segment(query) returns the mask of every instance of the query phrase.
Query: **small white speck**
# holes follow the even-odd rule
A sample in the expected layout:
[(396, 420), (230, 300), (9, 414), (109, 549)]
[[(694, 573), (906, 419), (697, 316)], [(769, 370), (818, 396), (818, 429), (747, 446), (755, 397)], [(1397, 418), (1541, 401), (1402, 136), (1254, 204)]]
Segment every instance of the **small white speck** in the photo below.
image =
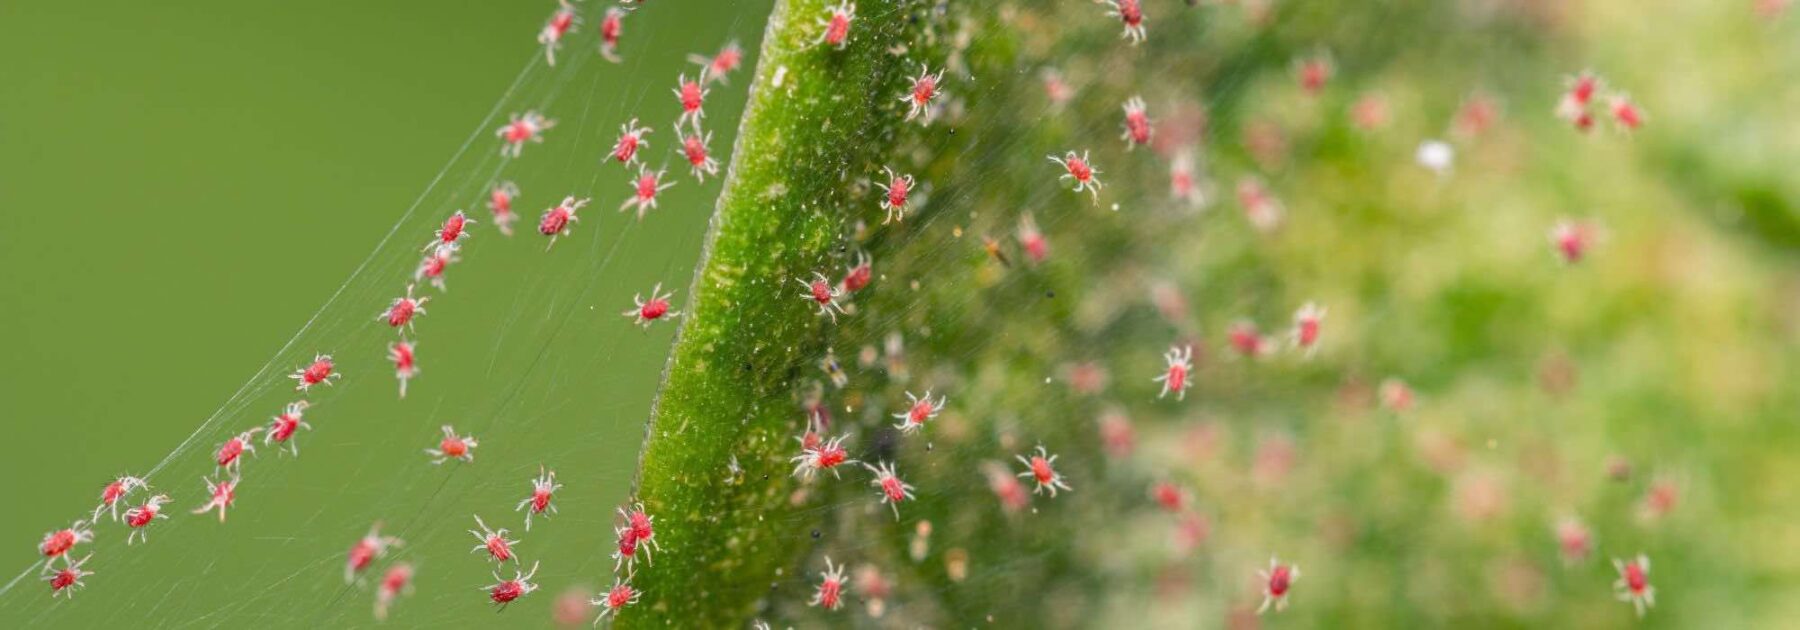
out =
[(1419, 145), (1415, 157), (1419, 164), (1441, 176), (1445, 175), (1451, 170), (1454, 160), (1454, 150), (1449, 144), (1439, 140), (1427, 140)]
[(788, 72), (788, 67), (784, 65), (777, 68), (773, 78), (773, 87), (780, 88), (784, 86), (786, 76)]

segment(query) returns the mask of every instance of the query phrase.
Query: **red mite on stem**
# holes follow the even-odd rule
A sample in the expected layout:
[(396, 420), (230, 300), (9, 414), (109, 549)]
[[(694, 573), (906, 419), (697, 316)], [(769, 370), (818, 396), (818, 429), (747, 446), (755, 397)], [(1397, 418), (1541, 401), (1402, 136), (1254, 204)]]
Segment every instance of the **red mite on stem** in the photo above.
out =
[(1300, 578), (1300, 572), (1298, 566), (1281, 564), (1278, 560), (1272, 557), (1268, 569), (1260, 572), (1263, 584), (1263, 600), (1257, 611), (1259, 615), (1273, 608), (1277, 612), (1284, 610), (1287, 605), (1292, 584)]
[(596, 624), (609, 615), (617, 616), (624, 607), (636, 603), (643, 593), (634, 589), (629, 583), (630, 575), (623, 579), (615, 578), (615, 583), (605, 594), (602, 598), (593, 600), (590, 603), (601, 608), (600, 616), (594, 620)]
[(855, 16), (855, 4), (848, 2), (844, 2), (829, 9), (829, 14), (823, 21), (824, 30), (820, 40), (822, 44), (841, 50), (847, 45), (852, 22)]
[(1019, 474), (1019, 477), (1033, 480), (1036, 485), (1033, 494), (1048, 493), (1051, 498), (1055, 498), (1059, 490), (1073, 490), (1055, 470), (1054, 466), (1057, 456), (1048, 453), (1044, 446), (1038, 445), (1034, 454), (1028, 458), (1024, 455), (1015, 456), (1026, 467), (1026, 471)]
[(809, 605), (823, 608), (827, 610), (837, 610), (841, 605), (841, 598), (843, 590), (849, 581), (845, 576), (845, 566), (835, 566), (829, 557), (825, 557), (827, 568), (822, 573), (822, 578)]

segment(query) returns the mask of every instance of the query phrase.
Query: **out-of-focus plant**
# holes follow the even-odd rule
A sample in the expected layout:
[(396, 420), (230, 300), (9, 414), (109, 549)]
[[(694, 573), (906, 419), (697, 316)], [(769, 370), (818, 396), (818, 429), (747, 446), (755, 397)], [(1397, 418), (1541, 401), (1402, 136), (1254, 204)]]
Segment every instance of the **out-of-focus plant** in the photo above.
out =
[[(1762, 616), (1761, 600), (1706, 579), (1733, 574), (1704, 523), (1732, 511), (1711, 501), (1712, 465), (1734, 449), (1767, 458), (1742, 431), (1713, 448), (1696, 441), (1704, 424), (1791, 404), (1792, 339), (1766, 346), (1748, 332), (1778, 327), (1778, 316), (1752, 309), (1772, 279), (1718, 244), (1680, 236), (1688, 224), (1654, 183), (1630, 176), (1622, 135), (1585, 137), (1546, 115), (1561, 75), (1554, 17), (1527, 10), (1428, 2), (1151, 5), (1148, 41), (1135, 46), (1101, 4), (862, 2), (844, 48), (822, 44), (824, 1), (790, 0), (773, 14), (712, 236), (647, 437), (637, 496), (657, 518), (658, 561), (634, 576), (646, 600), (619, 617), (625, 625), (724, 625), (754, 618), (825, 620), (871, 617), (883, 625), (1077, 625), (1146, 618), (1169, 624), (1250, 619), (1264, 598), (1255, 575), (1275, 556), (1303, 567), (1285, 615), (1316, 623), (1378, 626), (1623, 623), (1632, 611), (1612, 600), (1613, 559), (1650, 554), (1666, 605), (1651, 618), (1690, 622)], [(879, 502), (866, 470), (791, 476), (800, 436), (844, 437), (861, 464), (893, 463), (919, 496), (891, 508)], [(849, 569), (851, 611), (817, 611), (806, 606), (827, 557)], [(946, 68), (943, 97), (915, 125), (900, 98), (924, 68)], [(1559, 260), (1546, 236), (1565, 217), (1600, 228), (1582, 261)], [(1051, 452), (1072, 490), (1032, 496), (1019, 456)], [(1053, 159), (1072, 151), (1090, 157), (1106, 187), (1095, 197), (1070, 191)], [(885, 168), (917, 177), (909, 217), (880, 222)], [(1166, 350), (1191, 347), (1198, 364), (1186, 395), (1158, 395)], [(949, 397), (947, 409), (919, 432), (902, 432), (891, 418), (924, 391)], [(1124, 104), (1142, 97), (1156, 132), (1147, 147), (1120, 139)], [(840, 290), (845, 313), (828, 317), (803, 297), (818, 271)], [(1325, 307), (1318, 347), (1292, 339), (1295, 313), (1310, 303)], [(1672, 246), (1732, 280), (1704, 282), (1668, 265)], [(866, 254), (874, 261), (872, 283), (853, 291), (838, 280)], [(1603, 178), (1628, 189), (1604, 198), (1585, 182)], [(1756, 366), (1747, 383), (1708, 372)], [(1715, 327), (1734, 313), (1756, 322)]]

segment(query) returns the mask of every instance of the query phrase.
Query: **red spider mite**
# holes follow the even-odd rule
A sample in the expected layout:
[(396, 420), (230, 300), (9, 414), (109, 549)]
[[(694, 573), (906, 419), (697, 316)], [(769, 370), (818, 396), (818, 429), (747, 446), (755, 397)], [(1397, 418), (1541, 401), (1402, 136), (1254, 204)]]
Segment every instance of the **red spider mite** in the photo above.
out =
[(377, 522), (370, 529), (368, 533), (357, 541), (348, 551), (344, 575), (346, 584), (352, 582), (356, 575), (367, 569), (374, 561), (384, 556), (389, 547), (404, 544), (398, 537), (380, 535), (381, 523)]
[(304, 428), (310, 430), (310, 425), (303, 421), (303, 414), (310, 404), (305, 401), (297, 401), (286, 406), (283, 412), (273, 417), (270, 425), (264, 433), (264, 444), (279, 443), (286, 445), (293, 455), (298, 455), (297, 442), (292, 439), (298, 430)]
[(1016, 476), (1007, 468), (992, 461), (984, 463), (983, 470), (991, 490), (1000, 502), (1003, 509), (1009, 513), (1017, 513), (1029, 505), (1029, 496)]
[(541, 234), (550, 237), (550, 243), (546, 248), (547, 252), (560, 236), (568, 235), (571, 231), (573, 223), (579, 220), (575, 213), (588, 203), (591, 199), (567, 196), (557, 205), (545, 211), (540, 219), (538, 230)]
[(931, 391), (927, 390), (923, 397), (916, 396), (910, 392), (905, 392), (909, 400), (906, 411), (892, 416), (902, 421), (894, 427), (906, 433), (913, 433), (923, 428), (927, 421), (938, 416), (945, 406), (947, 397), (940, 395), (935, 402), (931, 397)]
[(651, 128), (638, 126), (638, 119), (633, 118), (628, 123), (621, 125), (620, 135), (610, 155), (611, 158), (623, 164), (630, 165), (636, 162), (638, 150), (649, 145), (646, 135), (652, 132)]
[(1049, 246), (1030, 213), (1025, 213), (1022, 217), (1016, 236), (1021, 247), (1030, 261), (1034, 264), (1041, 264), (1046, 260), (1049, 254)]
[(1163, 481), (1155, 484), (1151, 490), (1151, 496), (1164, 510), (1173, 513), (1179, 513), (1184, 509), (1187, 501), (1186, 494), (1180, 487), (1171, 482)]
[(428, 251), (435, 247), (439, 248), (456, 245), (469, 234), (465, 228), (474, 222), (467, 218), (463, 211), (459, 210), (446, 219), (442, 227), (437, 231), (434, 239), (426, 244), (422, 251)]
[(1046, 95), (1052, 107), (1060, 107), (1072, 99), (1074, 90), (1067, 82), (1061, 73), (1054, 68), (1044, 68), (1040, 74)]
[(290, 377), (297, 381), (296, 391), (307, 392), (313, 386), (321, 384), (331, 384), (332, 379), (342, 378), (342, 374), (334, 371), (334, 364), (330, 354), (317, 354), (311, 363), (295, 371)]
[(1589, 111), (1593, 98), (1600, 88), (1600, 79), (1589, 72), (1583, 72), (1566, 80), (1567, 87), (1557, 104), (1555, 111), (1556, 116), (1568, 121), (1579, 131), (1585, 131), (1592, 127), (1593, 120)]
[(1026, 466), (1026, 470), (1017, 477), (1032, 479), (1036, 485), (1033, 494), (1048, 493), (1051, 498), (1055, 498), (1059, 490), (1073, 490), (1055, 470), (1054, 465), (1058, 456), (1048, 453), (1044, 446), (1039, 445), (1028, 459), (1025, 455), (1015, 455), (1016, 459)]
[(560, 46), (560, 41), (577, 22), (577, 16), (574, 7), (566, 0), (559, 0), (559, 6), (546, 23), (537, 37), (538, 44), (543, 45), (547, 62), (551, 67), (555, 65), (554, 51)]
[(472, 462), (474, 458), (473, 451), (478, 445), (477, 440), (471, 436), (458, 436), (451, 425), (443, 425), (441, 429), (443, 434), (439, 447), (435, 449), (425, 449), (427, 453), (433, 457), (433, 464), (441, 464), (450, 459), (456, 459), (466, 462)]
[(254, 454), (254, 449), (251, 443), (254, 435), (262, 431), (263, 427), (255, 427), (227, 439), (216, 451), (215, 458), (218, 466), (233, 472), (241, 469), (241, 455), (247, 451)]
[(1251, 225), (1261, 231), (1267, 232), (1279, 226), (1282, 216), (1281, 204), (1256, 179), (1246, 179), (1239, 182), (1236, 191), (1239, 203)]
[(513, 552), (513, 548), (519, 541), (507, 538), (508, 530), (504, 528), (497, 530), (490, 529), (478, 514), (473, 516), (480, 530), (468, 530), (481, 543), (472, 548), (471, 553), (485, 551), (493, 561), (502, 563), (510, 560), (516, 563), (520, 562)]
[(1619, 600), (1632, 603), (1639, 618), (1655, 604), (1655, 589), (1649, 582), (1650, 563), (1648, 557), (1641, 553), (1634, 559), (1629, 561), (1614, 559), (1613, 563), (1620, 577), (1614, 583), (1613, 587)]
[(1108, 15), (1119, 19), (1123, 25), (1123, 31), (1120, 38), (1129, 38), (1134, 46), (1143, 41), (1147, 35), (1140, 0), (1103, 0), (1109, 7)]
[(1146, 112), (1146, 105), (1142, 98), (1134, 96), (1123, 105), (1124, 115), (1124, 132), (1120, 138), (1126, 141), (1128, 150), (1141, 145), (1146, 145), (1151, 141), (1152, 129), (1151, 124)]
[(1104, 449), (1109, 456), (1118, 459), (1129, 457), (1135, 449), (1135, 431), (1128, 417), (1123, 413), (1116, 410), (1111, 410), (1101, 415), (1098, 421), (1098, 430)]
[(872, 281), (872, 263), (867, 253), (858, 251), (855, 263), (848, 268), (845, 275), (840, 284), (844, 293), (854, 293), (866, 287)]
[(1178, 400), (1184, 400), (1186, 391), (1192, 384), (1188, 377), (1193, 369), (1192, 362), (1192, 346), (1172, 346), (1169, 351), (1164, 354), (1165, 366), (1165, 372), (1152, 380), (1162, 384), (1162, 389), (1157, 398), (1161, 398), (1172, 392), (1176, 394)]
[(530, 530), (533, 516), (540, 514), (547, 518), (557, 512), (556, 506), (552, 504), (553, 494), (563, 486), (555, 481), (555, 472), (544, 468), (540, 464), (540, 475), (532, 481), (532, 493), (524, 499), (519, 502), (515, 510), (526, 510), (526, 531)]
[(675, 124), (678, 128), (683, 124), (691, 123), (697, 132), (700, 127), (701, 120), (704, 114), (703, 109), (704, 100), (709, 92), (703, 85), (706, 81), (705, 70), (702, 70), (698, 79), (691, 80), (683, 73), (678, 78), (678, 87), (673, 90), (683, 111)]
[(815, 272), (811, 281), (796, 278), (795, 280), (807, 289), (801, 296), (819, 307), (821, 315), (829, 315), (834, 323), (838, 312), (843, 312), (843, 307), (837, 300), (842, 294), (841, 290), (832, 284), (822, 273)]
[(94, 534), (91, 526), (87, 521), (77, 520), (68, 528), (47, 532), (39, 546), (39, 551), (45, 558), (54, 558), (66, 554), (78, 544), (92, 542)]
[(380, 622), (387, 618), (389, 609), (394, 601), (401, 595), (411, 593), (414, 570), (410, 563), (399, 563), (389, 568), (380, 581), (377, 592), (374, 610), (374, 616)]
[(903, 501), (915, 499), (913, 492), (914, 487), (904, 482), (897, 476), (893, 462), (882, 462), (878, 466), (863, 464), (876, 477), (870, 481), (870, 485), (878, 489), (882, 496), (881, 502), (890, 506), (899, 521), (898, 504)]
[(482, 588), (487, 591), (492, 602), (503, 608), (511, 602), (536, 590), (538, 586), (530, 581), (537, 571), (539, 563), (535, 562), (531, 570), (521, 573), (515, 569), (515, 577), (511, 579), (502, 579), (496, 569), (494, 574), (495, 584)]
[(1204, 204), (1205, 200), (1199, 187), (1195, 172), (1193, 153), (1187, 149), (1182, 149), (1177, 152), (1171, 162), (1170, 173), (1170, 195), (1172, 199), (1186, 203), (1190, 207), (1198, 207)]
[(851, 24), (855, 17), (855, 4), (850, 2), (843, 2), (829, 9), (829, 14), (823, 21), (824, 31), (819, 43), (842, 50), (847, 45)]
[(71, 556), (63, 556), (64, 567), (55, 571), (44, 578), (49, 583), (53, 597), (60, 596), (65, 596), (72, 598), (75, 591), (84, 586), (82, 579), (95, 573), (82, 569), (83, 565), (90, 559), (92, 553), (78, 560), (74, 560)]
[(166, 519), (167, 515), (162, 512), (162, 507), (171, 500), (168, 496), (159, 494), (151, 497), (144, 503), (127, 511), (124, 516), (126, 524), (133, 529), (128, 536), (128, 544), (133, 544), (140, 539), (147, 541), (147, 527), (157, 519)]
[(1299, 309), (1294, 316), (1294, 327), (1291, 335), (1294, 345), (1298, 348), (1309, 353), (1316, 349), (1321, 332), (1322, 321), (1326, 314), (1326, 310), (1314, 303), (1308, 302)]
[(1549, 236), (1551, 243), (1562, 260), (1571, 264), (1581, 262), (1584, 258), (1593, 241), (1595, 229), (1589, 224), (1575, 221), (1564, 220), (1557, 223), (1550, 232)]
[(1299, 84), (1309, 95), (1318, 95), (1335, 72), (1330, 57), (1323, 53), (1318, 53), (1311, 57), (1295, 61), (1295, 70)]
[(615, 570), (628, 563), (634, 565), (637, 553), (641, 548), (647, 562), (652, 562), (652, 550), (660, 550), (660, 546), (654, 539), (654, 517), (647, 514), (641, 501), (629, 510), (619, 506), (618, 511), (623, 524), (615, 528), (617, 539), (617, 550), (614, 555), (615, 559)]
[(647, 514), (643, 502), (638, 502), (628, 510), (624, 507), (619, 507), (618, 511), (631, 535), (641, 544), (651, 545), (660, 550), (654, 539), (654, 517)]
[[(615, 562), (615, 572), (629, 564), (635, 567), (635, 559), (638, 548), (638, 539), (631, 534), (629, 527), (615, 527), (616, 543), (616, 549), (613, 555)], [(650, 555), (646, 551), (646, 556)]]
[(193, 514), (202, 514), (217, 509), (220, 522), (225, 522), (226, 512), (235, 499), (235, 491), (239, 481), (238, 477), (234, 476), (229, 479), (222, 479), (215, 482), (210, 479), (204, 479), (207, 486), (207, 493), (210, 499), (207, 503), (192, 511)]
[(841, 605), (842, 591), (849, 581), (845, 575), (845, 566), (835, 566), (828, 555), (825, 559), (827, 567), (822, 573), (822, 580), (808, 606), (821, 607), (828, 610), (837, 610)]
[(392, 304), (379, 315), (377, 319), (386, 321), (389, 326), (398, 329), (413, 330), (413, 320), (415, 316), (425, 314), (424, 304), (428, 301), (430, 297), (414, 298), (414, 285), (409, 284), (405, 295), (394, 299)]
[(1253, 358), (1261, 356), (1267, 350), (1267, 340), (1259, 333), (1255, 324), (1247, 321), (1241, 321), (1232, 325), (1228, 332), (1230, 346), (1242, 356)]
[(1590, 532), (1580, 521), (1573, 518), (1569, 518), (1558, 523), (1555, 533), (1558, 540), (1558, 547), (1565, 564), (1574, 564), (1585, 560), (1592, 551), (1592, 536)]
[(941, 88), (944, 70), (940, 69), (935, 75), (930, 72), (928, 65), (921, 63), (921, 73), (913, 81), (907, 93), (899, 99), (910, 106), (905, 120), (910, 121), (922, 114), (927, 113), (932, 103), (942, 95)]
[(1456, 122), (1456, 132), (1463, 137), (1476, 137), (1482, 135), (1499, 117), (1498, 105), (1488, 95), (1476, 93), (1469, 96), (1458, 111)]
[(1414, 405), (1414, 394), (1410, 387), (1402, 380), (1395, 378), (1388, 378), (1380, 385), (1379, 396), (1384, 407), (1397, 412), (1409, 410)]
[(634, 296), (634, 307), (623, 312), (623, 316), (633, 318), (634, 323), (647, 328), (655, 322), (667, 317), (673, 317), (681, 315), (680, 311), (672, 311), (669, 300), (674, 292), (663, 293), (659, 282), (651, 291), (649, 299), (645, 299), (642, 294)]
[(903, 221), (906, 214), (909, 196), (915, 185), (915, 181), (912, 175), (898, 175), (889, 167), (883, 166), (888, 182), (884, 183), (878, 181), (874, 184), (885, 192), (879, 204), (887, 212), (883, 225), (895, 221)]
[(600, 40), (600, 54), (606, 60), (615, 63), (622, 61), (617, 52), (619, 41), (622, 34), (622, 18), (626, 15), (626, 11), (616, 7), (609, 7), (604, 15), (599, 28)]
[(512, 208), (513, 201), (521, 194), (519, 188), (512, 181), (504, 181), (495, 185), (490, 191), (487, 206), (491, 212), (492, 218), (497, 229), (504, 235), (508, 236), (512, 235), (511, 225), (518, 219)]
[(790, 459), (796, 464), (793, 475), (810, 480), (818, 471), (829, 470), (836, 477), (841, 478), (838, 469), (840, 465), (861, 463), (849, 458), (847, 450), (841, 445), (848, 436), (837, 436), (819, 443), (817, 434), (808, 433), (813, 436), (813, 446), (807, 446), (803, 437), (801, 454)]
[(513, 114), (508, 122), (499, 129), (496, 135), (502, 139), (501, 155), (516, 158), (522, 154), (523, 147), (526, 142), (542, 143), (542, 133), (555, 126), (555, 122), (534, 111), (528, 111), (523, 114)]
[(600, 599), (591, 600), (590, 604), (601, 608), (600, 614), (595, 623), (609, 615), (617, 616), (620, 610), (626, 606), (637, 603), (642, 593), (632, 587), (629, 583), (629, 578), (622, 580), (616, 577), (614, 584)]
[(1074, 190), (1076, 193), (1086, 191), (1091, 193), (1096, 204), (1098, 199), (1097, 195), (1103, 184), (1095, 177), (1101, 172), (1093, 168), (1086, 151), (1078, 155), (1075, 151), (1068, 151), (1062, 158), (1052, 155), (1047, 157), (1050, 161), (1059, 165), (1065, 171), (1059, 179), (1073, 180), (1076, 184)]
[(687, 58), (692, 62), (701, 65), (703, 69), (702, 75), (706, 80), (726, 83), (727, 76), (734, 71), (742, 64), (743, 52), (738, 42), (734, 40), (729, 42), (714, 56), (709, 58), (701, 55), (691, 55)]
[(1298, 566), (1282, 564), (1272, 556), (1269, 568), (1259, 572), (1263, 585), (1262, 589), (1263, 597), (1262, 603), (1257, 610), (1257, 614), (1262, 614), (1272, 608), (1278, 612), (1284, 610), (1287, 605), (1292, 584), (1300, 578), (1300, 572)]
[(857, 568), (854, 580), (857, 584), (858, 590), (866, 600), (870, 600), (870, 614), (874, 617), (880, 617), (883, 601), (892, 595), (892, 585), (876, 565), (864, 563)]
[(640, 172), (628, 185), (633, 189), (633, 195), (620, 205), (620, 211), (624, 212), (636, 206), (637, 218), (641, 221), (649, 209), (657, 208), (657, 195), (662, 191), (674, 186), (675, 182), (661, 183), (665, 170), (650, 171), (646, 166), (640, 166)]
[(708, 147), (712, 136), (710, 132), (703, 134), (697, 132), (690, 135), (684, 135), (680, 137), (680, 152), (690, 165), (692, 174), (700, 181), (704, 182), (706, 175), (717, 175), (718, 165), (717, 161), (709, 156)]
[(1621, 94), (1609, 98), (1609, 109), (1616, 124), (1622, 129), (1629, 131), (1634, 131), (1640, 128), (1644, 121), (1644, 112), (1631, 101), (1629, 97)]
[(426, 254), (415, 273), (415, 281), (429, 280), (433, 287), (440, 291), (447, 291), (447, 286), (444, 279), (444, 274), (450, 264), (461, 260), (455, 256), (456, 248), (440, 248)]
[(1389, 121), (1390, 115), (1387, 100), (1381, 95), (1377, 93), (1363, 94), (1352, 105), (1350, 111), (1351, 122), (1359, 129), (1365, 131), (1374, 131), (1386, 126)]
[(409, 381), (416, 377), (419, 371), (417, 367), (415, 354), (416, 342), (402, 341), (390, 344), (388, 358), (394, 363), (396, 378), (399, 383), (399, 397), (404, 398)]
[(126, 475), (117, 478), (103, 487), (101, 499), (101, 503), (96, 507), (92, 520), (97, 521), (103, 511), (109, 511), (115, 521), (119, 519), (119, 506), (122, 500), (134, 490), (140, 488), (148, 489), (149, 485), (144, 479)]

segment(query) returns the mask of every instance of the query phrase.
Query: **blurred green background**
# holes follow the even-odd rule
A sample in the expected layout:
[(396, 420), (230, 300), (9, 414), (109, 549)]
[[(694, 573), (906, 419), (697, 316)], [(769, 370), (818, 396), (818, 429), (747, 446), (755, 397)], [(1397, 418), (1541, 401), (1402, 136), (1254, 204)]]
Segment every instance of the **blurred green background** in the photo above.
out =
[[(0, 495), (3, 580), (31, 563), (38, 538), (92, 507), (103, 484), (117, 474), (144, 474), (208, 418), (341, 288), (314, 325), (151, 482), (175, 501), (144, 543), (127, 548), (123, 525), (102, 523), (86, 591), (54, 603), (34, 572), (0, 599), (0, 626), (93, 627), (112, 624), (333, 627), (370, 623), (371, 588), (349, 589), (340, 578), (345, 551), (378, 520), (408, 543), (392, 557), (416, 563), (418, 596), (395, 604), (394, 619), (412, 625), (549, 623), (552, 602), (563, 589), (609, 582), (612, 509), (625, 497), (673, 326), (641, 331), (618, 314), (655, 283), (686, 289), (719, 180), (697, 185), (672, 150), (676, 75), (698, 70), (686, 57), (739, 39), (753, 62), (768, 2), (690, 3), (706, 20), (678, 11), (643, 11), (626, 17), (622, 64), (605, 63), (595, 52), (598, 10), (570, 34), (552, 71), (534, 39), (554, 2), (7, 2), (0, 9), (0, 169), (0, 292), (0, 425)], [(227, 435), (267, 422), (294, 395), (286, 375), (316, 352), (333, 352), (346, 379), (314, 393), (297, 460), (266, 446), (244, 462), (244, 480), (227, 524), (186, 513), (202, 501), (212, 452)], [(519, 532), (522, 516), (512, 510), (543, 463), (559, 471), (561, 514), (522, 535), (521, 556), (546, 561), (537, 578), (545, 590), (495, 617), (477, 587), (491, 582), (488, 563), (468, 552), (473, 513)], [(408, 284), (422, 244), (455, 208), (477, 220), (447, 283), (417, 322), (421, 373), (400, 402), (385, 347), (396, 335), (374, 318)], [(629, 193), (625, 168), (600, 161), (624, 122), (635, 115), (656, 129), (642, 157), (678, 182), (642, 224), (614, 210)], [(535, 107), (560, 123), (502, 172), (493, 131), (509, 113)], [(728, 157), (749, 74), (743, 70), (728, 86), (715, 85), (707, 105), (714, 155)], [(548, 252), (534, 228), (539, 212), (567, 194), (594, 197), (570, 235)], [(487, 217), (485, 188), (497, 172), (521, 185), (516, 237), (502, 237)], [(475, 466), (427, 464), (443, 423), (480, 439)], [(442, 169), (443, 178), (384, 246), (376, 247)], [(483, 120), (517, 78), (495, 121)], [(445, 168), (473, 131), (468, 151)]]
[[(1268, 625), (1624, 625), (1632, 617), (1609, 593), (1609, 557), (1650, 552), (1661, 604), (1646, 621), (1671, 627), (1772, 627), (1800, 617), (1799, 434), (1800, 322), (1800, 187), (1787, 172), (1800, 154), (1800, 42), (1791, 14), (1759, 19), (1751, 2), (1292, 2), (1268, 35), (1233, 6), (1179, 14), (1176, 1), (1154, 4), (1150, 51), (1208, 50), (1179, 61), (1118, 54), (1116, 27), (1086, 2), (1020, 36), (1020, 47), (1058, 61), (1089, 94), (1058, 120), (1024, 88), (1013, 95), (1020, 136), (1062, 144), (1113, 138), (1118, 100), (1149, 86), (1154, 107), (1187, 97), (1211, 107), (1207, 145), (1218, 197), (1202, 230), (1152, 202), (1090, 215), (1043, 181), (1039, 152), (980, 171), (1018, 180), (1059, 252), (1043, 276), (1063, 284), (1067, 340), (1007, 332), (941, 354), (972, 383), (988, 368), (1045, 360), (986, 381), (1001, 402), (1043, 401), (1039, 378), (1057, 361), (1108, 358), (1117, 398), (1146, 409), (1156, 357), (1172, 338), (1202, 338), (1213, 355), (1229, 322), (1252, 316), (1272, 332), (1305, 299), (1330, 306), (1326, 344), (1314, 361), (1250, 366), (1213, 357), (1188, 405), (1163, 404), (1135, 416), (1146, 455), (1133, 463), (1070, 462), (1083, 493), (1136, 501), (1127, 542), (1085, 539), (1068, 546), (1110, 583), (1096, 617), (1212, 627), (1243, 616), (1244, 578), (1276, 548), (1305, 569), (1294, 608)], [(342, 585), (343, 552), (377, 520), (408, 543), (389, 558), (418, 565), (417, 595), (395, 604), (393, 624), (412, 626), (548, 623), (558, 594), (606, 580), (613, 507), (624, 498), (673, 327), (636, 330), (617, 314), (654, 283), (686, 287), (718, 186), (670, 169), (678, 184), (642, 224), (613, 211), (626, 194), (626, 170), (600, 159), (628, 117), (655, 126), (648, 162), (671, 162), (674, 77), (734, 37), (754, 56), (768, 2), (693, 3), (629, 16), (621, 66), (594, 56), (594, 10), (548, 69), (533, 38), (552, 2), (73, 3), (36, 1), (0, 4), (0, 349), (0, 500), (1, 580), (30, 565), (38, 537), (88, 509), (112, 475), (145, 473), (202, 426), (152, 482), (176, 499), (147, 544), (126, 548), (122, 526), (102, 523), (87, 588), (71, 602), (51, 600), (33, 572), (0, 597), (0, 625), (343, 626), (370, 623), (371, 590)], [(313, 395), (298, 460), (264, 448), (251, 458), (229, 523), (185, 514), (200, 502), (213, 448), (230, 434), (263, 423), (293, 397), (284, 375), (318, 352), (334, 352), (347, 379)], [(421, 376), (398, 402), (377, 313), (400, 292), (441, 217), (461, 207), (479, 223), (419, 325)], [(520, 536), (545, 590), (497, 615), (487, 613), (488, 562), (468, 553), (472, 512), (510, 528), (540, 462), (560, 471), (562, 513)], [(910, 316), (969, 304), (969, 286), (1003, 286), (998, 298), (1036, 299), (1038, 285), (979, 266), (984, 256), (944, 220), (918, 242), (920, 278), (972, 261), (955, 281), (891, 299)], [(1591, 66), (1651, 111), (1643, 133), (1575, 135), (1549, 116), (1562, 76)], [(1480, 141), (1459, 140), (1456, 175), (1441, 181), (1410, 163), (1419, 139), (1445, 136), (1456, 107), (1476, 92), (1495, 97), (1504, 121)], [(1169, 553), (1168, 522), (1135, 495), (1147, 479), (1184, 481), (1216, 524), (1200, 556)], [(1229, 193), (1245, 176), (1266, 177), (1291, 214), (1280, 239), (1257, 240)], [(491, 132), (508, 113), (538, 107), (560, 124), (503, 170)], [(1133, 186), (1160, 200), (1166, 166), (1108, 145), (1097, 151), (1114, 191)], [(1561, 216), (1597, 220), (1604, 234), (1586, 264), (1555, 262), (1543, 234)], [(743, 71), (707, 101), (713, 153), (726, 160), (749, 76)], [(563, 194), (594, 196), (572, 235), (547, 252), (529, 224)], [(519, 236), (496, 234), (481, 203), (496, 174), (521, 184)], [(1295, 92), (1287, 64), (1326, 45), (1340, 75), (1318, 100)], [(1596, 557), (1574, 569), (1559, 566), (1552, 526), (1569, 515), (1595, 530)], [(1003, 235), (1021, 208), (941, 194), (948, 215)], [(426, 464), (442, 423), (481, 439), (474, 466)], [(1164, 325), (1143, 298), (1161, 276), (1187, 290), (1193, 320)], [(1010, 568), (988, 574), (970, 609), (1027, 607)], [(1374, 388), (1391, 375), (1413, 383), (1421, 402), (1406, 416), (1374, 411)], [(1392, 121), (1377, 134), (1356, 129), (1342, 112), (1370, 93), (1387, 99)], [(940, 502), (984, 491), (965, 466), (943, 465), (942, 478)], [(1291, 141), (1272, 165), (1246, 148), (1260, 123)], [(1014, 313), (942, 313), (941, 328), (1015, 325)], [(1006, 428), (938, 442), (944, 454), (1015, 439)], [(1676, 488), (1676, 507), (1660, 519), (1642, 516), (1655, 484)], [(1054, 406), (1072, 417), (1111, 402), (1073, 395)], [(840, 357), (887, 331), (839, 342)], [(1614, 460), (1632, 465), (1624, 482), (1606, 478)], [(1100, 277), (1090, 261), (1126, 260)]]

